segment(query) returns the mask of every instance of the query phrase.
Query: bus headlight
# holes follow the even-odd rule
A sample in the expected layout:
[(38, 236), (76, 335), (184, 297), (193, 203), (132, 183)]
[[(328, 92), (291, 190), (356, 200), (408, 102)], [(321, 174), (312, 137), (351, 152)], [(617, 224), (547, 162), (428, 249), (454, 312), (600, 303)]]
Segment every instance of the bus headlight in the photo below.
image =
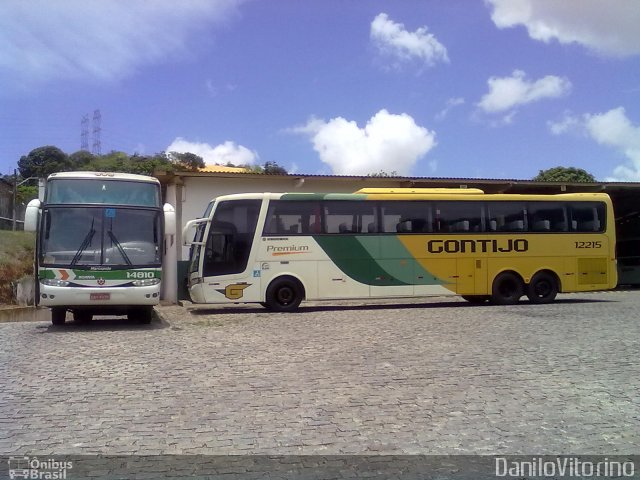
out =
[(158, 278), (152, 278), (150, 279), (143, 279), (135, 280), (132, 282), (133, 286), (151, 286), (159, 284), (161, 280)]
[(41, 279), (40, 282), (44, 285), (48, 286), (65, 287), (69, 285), (69, 282), (67, 281), (56, 279)]

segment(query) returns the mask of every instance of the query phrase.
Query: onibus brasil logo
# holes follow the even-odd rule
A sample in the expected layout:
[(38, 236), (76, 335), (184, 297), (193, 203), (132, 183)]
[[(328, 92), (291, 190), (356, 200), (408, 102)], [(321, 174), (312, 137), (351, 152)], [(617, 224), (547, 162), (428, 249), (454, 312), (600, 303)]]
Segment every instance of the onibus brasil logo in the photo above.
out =
[(8, 458), (9, 476), (10, 479), (25, 479), (52, 480), (67, 479), (67, 472), (73, 468), (73, 462), (56, 460), (51, 458), (43, 459), (38, 459), (37, 457), (21, 456), (12, 456)]

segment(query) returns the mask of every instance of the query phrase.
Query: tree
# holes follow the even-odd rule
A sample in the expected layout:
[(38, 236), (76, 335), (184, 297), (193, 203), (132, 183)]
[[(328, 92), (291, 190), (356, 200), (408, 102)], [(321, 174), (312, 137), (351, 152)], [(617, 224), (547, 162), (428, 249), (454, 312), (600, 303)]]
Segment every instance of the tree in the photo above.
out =
[(283, 167), (279, 165), (274, 161), (266, 161), (263, 165), (253, 164), (243, 164), (237, 165), (231, 162), (227, 162), (225, 166), (229, 167), (242, 168), (246, 169), (248, 172), (253, 173), (267, 174), (278, 175), (286, 175), (288, 174), (287, 170)]
[(544, 170), (540, 170), (538, 175), (532, 179), (535, 181), (542, 182), (594, 182), (596, 181), (593, 175), (582, 169), (573, 167), (565, 167), (559, 166)]
[(373, 177), (397, 177), (398, 175), (396, 170), (395, 172), (395, 170), (390, 173), (386, 172), (387, 171), (380, 170), (379, 172), (375, 173), (370, 173), (366, 176)]
[(179, 170), (196, 171), (201, 168), (205, 168), (205, 163), (202, 157), (190, 152), (169, 152), (168, 156), (169, 160), (173, 162), (177, 166)]
[(32, 150), (28, 155), (22, 156), (18, 162), (18, 168), (23, 179), (31, 177), (38, 177), (42, 178), (47, 176), (52, 173), (64, 171), (68, 171), (73, 170), (72, 163), (64, 152), (55, 146), (44, 146)]
[(73, 153), (68, 157), (73, 167), (73, 170), (89, 170), (88, 166), (89, 167), (96, 158), (93, 154), (85, 150), (80, 150)]
[(38, 198), (38, 191), (39, 189), (37, 185), (20, 185), (17, 189), (16, 196), (16, 200), (18, 204), (27, 204), (30, 200)]
[(288, 174), (287, 170), (283, 167), (279, 166), (276, 162), (272, 161), (266, 161), (263, 167), (263, 173), (267, 174), (286, 175)]

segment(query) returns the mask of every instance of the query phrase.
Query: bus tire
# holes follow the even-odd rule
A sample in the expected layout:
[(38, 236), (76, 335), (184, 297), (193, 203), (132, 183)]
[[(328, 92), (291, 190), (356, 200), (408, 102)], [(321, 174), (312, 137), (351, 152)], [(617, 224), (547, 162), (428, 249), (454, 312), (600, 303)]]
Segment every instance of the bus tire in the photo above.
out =
[(528, 285), (526, 294), (531, 303), (538, 304), (544, 304), (553, 302), (559, 290), (557, 278), (549, 272), (542, 271), (535, 274)]
[(66, 320), (66, 308), (60, 307), (53, 307), (51, 310), (51, 316), (52, 324), (56, 326), (64, 325)]
[(303, 287), (298, 280), (292, 277), (281, 277), (272, 282), (267, 289), (266, 294), (266, 307), (270, 310), (278, 312), (290, 312), (294, 311), (299, 307), (304, 295)]
[(147, 307), (138, 307), (132, 308), (128, 311), (127, 316), (128, 320), (133, 322), (134, 321), (141, 324), (150, 324), (152, 320), (153, 312), (153, 308), (149, 306)]
[(494, 303), (500, 305), (512, 305), (518, 303), (524, 292), (524, 286), (520, 277), (512, 272), (503, 272), (496, 277), (493, 282), (491, 300)]
[(490, 297), (486, 295), (461, 295), (462, 298), (468, 302), (474, 304), (479, 304), (484, 303), (490, 299)]
[(91, 312), (87, 311), (77, 310), (78, 311), (73, 311), (73, 314), (74, 322), (81, 323), (88, 323), (92, 321), (93, 315)]

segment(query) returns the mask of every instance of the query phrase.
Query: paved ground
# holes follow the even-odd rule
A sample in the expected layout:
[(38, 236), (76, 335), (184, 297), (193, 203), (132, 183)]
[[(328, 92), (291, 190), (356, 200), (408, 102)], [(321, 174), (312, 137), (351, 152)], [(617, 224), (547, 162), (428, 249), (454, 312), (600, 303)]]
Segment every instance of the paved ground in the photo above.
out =
[(632, 454), (640, 443), (640, 319), (640, 291), (564, 295), (553, 305), (471, 306), (458, 299), (435, 299), (427, 303), (364, 306), (353, 303), (337, 307), (310, 305), (295, 314), (275, 314), (253, 307), (195, 309), (163, 306), (159, 311), (165, 319), (146, 326), (119, 320), (97, 320), (87, 326), (69, 324), (62, 328), (39, 322), (0, 324), (0, 454), (123, 453), (154, 454), (166, 453), (373, 454), (459, 454), (463, 453), (524, 454)]

